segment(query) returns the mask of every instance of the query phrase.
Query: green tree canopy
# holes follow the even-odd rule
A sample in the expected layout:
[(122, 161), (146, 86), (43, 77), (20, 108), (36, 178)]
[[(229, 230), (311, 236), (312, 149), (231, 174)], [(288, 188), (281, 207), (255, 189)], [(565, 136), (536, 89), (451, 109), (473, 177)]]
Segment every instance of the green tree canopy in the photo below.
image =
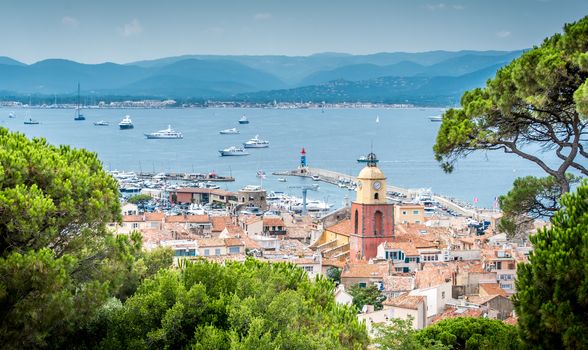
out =
[(449, 350), (453, 348), (449, 345), (445, 345), (438, 340), (425, 338), (419, 339), (416, 337), (418, 331), (413, 329), (413, 317), (406, 319), (392, 318), (389, 325), (378, 324), (374, 324), (374, 329), (376, 336), (373, 342), (382, 350)]
[(137, 204), (143, 205), (153, 199), (150, 195), (146, 194), (136, 194), (138, 195), (131, 196), (127, 201), (128, 203)]
[(369, 342), (365, 325), (357, 320), (355, 308), (337, 305), (334, 300), (334, 284), (327, 279), (321, 278), (311, 281), (302, 270), (291, 264), (268, 264), (250, 258), (243, 263), (231, 262), (224, 266), (202, 260), (184, 263), (181, 270), (161, 270), (156, 277), (145, 280), (135, 294), (119, 307), (110, 308), (107, 324), (107, 334), (99, 346), (106, 348), (142, 348), (245, 349), (365, 349)]
[(126, 236), (114, 236), (107, 228), (107, 223), (120, 220), (120, 207), (116, 181), (102, 170), (102, 165), (94, 153), (65, 146), (51, 146), (43, 139), (28, 139), (23, 135), (0, 128), (0, 347), (9, 349), (70, 347), (71, 342), (81, 341), (73, 334), (83, 334), (107, 299), (112, 296), (124, 299), (133, 293), (142, 280), (161, 267), (170, 265), (172, 260), (170, 252), (144, 253), (141, 249), (141, 236), (136, 233)]
[[(464, 93), (461, 100), (462, 109), (451, 109), (445, 112), (434, 148), (435, 156), (446, 172), (452, 171), (457, 160), (479, 150), (499, 150), (517, 155), (535, 164), (550, 177), (543, 185), (545, 189), (538, 192), (556, 192), (555, 198), (570, 190), (570, 178), (567, 174), (571, 170), (588, 177), (588, 151), (586, 147), (588, 130), (588, 16), (577, 22), (565, 25), (563, 34), (554, 35), (499, 70), (494, 78), (489, 80), (484, 88), (478, 88)], [(535, 201), (529, 201), (523, 211), (531, 211), (545, 205), (552, 205), (546, 214), (551, 216), (557, 207), (550, 199), (539, 198)], [(523, 182), (515, 183), (515, 192), (519, 192), (516, 187), (523, 186), (522, 192), (536, 191), (536, 183)], [(550, 154), (557, 160), (556, 164), (546, 161), (545, 154)]]
[(352, 304), (359, 310), (363, 310), (362, 309), (364, 305), (373, 305), (375, 310), (380, 310), (384, 307), (382, 303), (386, 298), (375, 285), (370, 285), (366, 287), (362, 287), (358, 284), (352, 284), (349, 289), (348, 292), (353, 298)]
[(438, 341), (455, 350), (465, 350), (522, 349), (523, 345), (519, 339), (516, 327), (502, 322), (502, 321), (483, 318), (463, 317), (457, 317), (443, 320), (425, 328), (417, 332), (416, 337), (423, 345)]
[(533, 349), (579, 349), (588, 348), (588, 186), (586, 180), (574, 193), (565, 194), (561, 201), (563, 208), (554, 215), (551, 228), (547, 228), (530, 237), (534, 249), (529, 258), (529, 264), (519, 264), (517, 269), (516, 292), (513, 299), (523, 340)]

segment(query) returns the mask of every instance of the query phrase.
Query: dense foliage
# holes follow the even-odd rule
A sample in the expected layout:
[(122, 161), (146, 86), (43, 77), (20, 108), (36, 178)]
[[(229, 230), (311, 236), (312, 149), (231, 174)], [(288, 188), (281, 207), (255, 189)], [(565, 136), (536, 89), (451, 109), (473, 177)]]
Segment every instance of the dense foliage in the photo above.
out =
[(420, 343), (425, 345), (429, 344), (433, 341), (439, 341), (455, 350), (512, 349), (522, 349), (522, 344), (519, 339), (516, 327), (502, 322), (502, 321), (483, 318), (463, 317), (457, 317), (443, 320), (421, 330), (416, 333), (416, 338)]
[[(485, 88), (474, 89), (465, 93), (461, 100), (462, 109), (452, 109), (445, 111), (434, 149), (436, 158), (447, 172), (452, 170), (457, 160), (479, 150), (499, 150), (519, 156), (535, 164), (550, 177), (545, 181), (515, 181), (514, 195), (523, 193), (539, 195), (534, 199), (518, 203), (518, 210), (510, 211), (511, 206), (505, 205), (505, 220), (512, 220), (522, 212), (542, 211), (549, 217), (559, 207), (556, 200), (561, 194), (570, 191), (571, 178), (567, 174), (570, 170), (588, 177), (586, 140), (588, 127), (588, 16), (576, 22), (565, 26), (564, 33), (554, 35), (499, 70), (494, 78), (488, 81)], [(557, 162), (546, 162), (545, 153), (553, 155)], [(501, 199), (501, 203), (513, 202), (509, 195)], [(542, 185), (543, 189), (537, 189), (536, 185)]]
[(452, 348), (448, 345), (445, 345), (438, 340), (425, 338), (417, 338), (418, 331), (413, 329), (413, 319), (410, 317), (406, 320), (395, 318), (390, 320), (388, 325), (378, 324), (374, 324), (374, 331), (376, 335), (374, 342), (381, 350), (448, 350)]
[(379, 289), (375, 285), (371, 285), (366, 287), (361, 287), (358, 283), (350, 286), (348, 292), (353, 298), (352, 304), (360, 311), (366, 305), (373, 305), (375, 310), (381, 310), (383, 306), (382, 302), (387, 298), (382, 295)]
[(166, 348), (225, 349), (361, 349), (367, 348), (368, 340), (365, 326), (357, 321), (355, 308), (336, 305), (333, 294), (334, 284), (323, 277), (310, 282), (304, 271), (290, 264), (270, 264), (249, 259), (244, 263), (228, 263), (224, 266), (202, 260), (194, 263), (186, 263), (181, 270), (161, 270), (158, 275), (145, 281), (133, 296), (123, 304), (109, 309), (106, 324), (107, 333), (99, 346), (106, 348), (162, 349)]
[(109, 297), (125, 298), (132, 294), (142, 280), (160, 268), (171, 265), (171, 252), (157, 251), (151, 254), (141, 252), (141, 235), (113, 236), (107, 228), (107, 223), (117, 221), (120, 215), (117, 184), (102, 168), (101, 164), (94, 153), (65, 146), (57, 147), (49, 145), (44, 139), (28, 139), (23, 135), (0, 128), (0, 347), (6, 349), (63, 347), (75, 339), (72, 335), (82, 331)]
[(523, 340), (533, 349), (575, 349), (588, 348), (588, 186), (586, 180), (574, 193), (569, 193), (561, 199), (562, 209), (553, 216), (551, 228), (547, 228), (530, 237), (535, 249), (529, 257), (529, 264), (519, 264), (517, 271), (516, 292), (514, 301)]

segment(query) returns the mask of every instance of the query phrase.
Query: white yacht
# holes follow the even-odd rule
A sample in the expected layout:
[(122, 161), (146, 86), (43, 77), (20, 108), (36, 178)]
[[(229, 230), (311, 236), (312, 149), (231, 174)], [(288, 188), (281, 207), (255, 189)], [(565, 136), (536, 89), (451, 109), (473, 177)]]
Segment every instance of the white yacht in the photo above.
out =
[(161, 130), (151, 133), (146, 133), (145, 136), (149, 139), (181, 139), (183, 138), (183, 134), (181, 132), (173, 130), (169, 124), (167, 129)]
[(131, 119), (129, 115), (126, 115), (123, 119), (119, 124), (119, 127), (121, 130), (132, 129), (134, 128), (134, 126)]
[(236, 129), (238, 128), (229, 128), (231, 129), (227, 129), (219, 131), (220, 134), (237, 134), (241, 133)]
[(102, 120), (92, 123), (96, 126), (109, 126), (109, 122)]
[(255, 137), (244, 143), (244, 147), (247, 148), (265, 148), (269, 147), (269, 141), (259, 139), (259, 137), (257, 134)]
[(223, 156), (245, 156), (250, 154), (244, 150), (246, 149), (239, 147), (232, 146), (230, 147), (222, 150), (218, 150), (222, 157)]
[(243, 116), (239, 119), (239, 124), (249, 124), (249, 122), (246, 116), (245, 115), (241, 115)]
[(428, 117), (431, 122), (441, 122), (442, 120), (442, 116), (430, 116)]
[(16, 118), (16, 116), (14, 112), (10, 112), (8, 116), (10, 118)]

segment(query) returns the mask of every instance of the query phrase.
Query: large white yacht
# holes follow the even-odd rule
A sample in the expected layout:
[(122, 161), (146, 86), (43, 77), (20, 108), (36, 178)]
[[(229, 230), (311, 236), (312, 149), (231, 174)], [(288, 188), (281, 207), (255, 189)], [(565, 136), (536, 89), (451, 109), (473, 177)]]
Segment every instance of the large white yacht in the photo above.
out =
[(257, 134), (255, 137), (244, 143), (244, 147), (247, 148), (265, 148), (269, 147), (269, 141), (259, 139), (259, 137)]
[(231, 147), (222, 150), (218, 150), (222, 157), (223, 156), (245, 156), (250, 154), (244, 149), (240, 147), (231, 146)]
[(119, 127), (121, 130), (132, 129), (134, 128), (134, 126), (131, 119), (129, 115), (126, 115), (123, 119), (119, 124)]
[(161, 130), (151, 133), (146, 133), (145, 136), (149, 139), (181, 139), (183, 138), (183, 134), (181, 132), (173, 130), (169, 124), (167, 129)]
[(241, 115), (243, 116), (239, 119), (239, 124), (249, 124), (249, 122), (246, 116), (245, 115)]

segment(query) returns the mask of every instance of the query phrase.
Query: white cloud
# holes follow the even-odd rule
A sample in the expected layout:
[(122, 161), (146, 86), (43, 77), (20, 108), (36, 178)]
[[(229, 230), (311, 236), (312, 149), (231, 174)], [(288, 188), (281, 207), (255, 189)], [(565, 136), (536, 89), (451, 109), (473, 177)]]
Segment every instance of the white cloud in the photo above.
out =
[(78, 27), (80, 23), (78, 19), (68, 16), (64, 16), (61, 20), (62, 25), (63, 25), (70, 28), (76, 28)]
[(127, 37), (135, 36), (140, 34), (143, 32), (143, 28), (141, 24), (138, 19), (134, 19), (130, 22), (125, 24), (123, 28), (119, 28), (119, 32), (120, 32), (122, 36)]
[(509, 31), (503, 30), (496, 33), (497, 38), (498, 37), (501, 38), (505, 38), (511, 36), (511, 32)]
[(447, 6), (447, 5), (443, 3), (440, 3), (436, 4), (427, 4), (426, 3), (425, 8), (431, 11), (442, 10), (446, 8)]
[(272, 14), (270, 13), (258, 13), (254, 15), (255, 20), (268, 20), (272, 18)]

